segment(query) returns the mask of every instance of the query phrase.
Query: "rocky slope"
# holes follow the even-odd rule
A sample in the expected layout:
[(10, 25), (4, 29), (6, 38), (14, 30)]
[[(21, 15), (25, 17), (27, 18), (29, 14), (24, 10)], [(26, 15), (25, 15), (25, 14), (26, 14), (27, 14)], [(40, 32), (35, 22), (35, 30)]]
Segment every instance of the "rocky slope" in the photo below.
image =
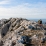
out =
[(1, 19), (0, 22), (0, 46), (46, 46), (46, 30), (44, 29), (46, 26), (46, 25), (42, 24), (43, 25), (39, 25), (37, 22), (28, 20), (27, 19), (19, 18), (12, 18), (8, 19)]

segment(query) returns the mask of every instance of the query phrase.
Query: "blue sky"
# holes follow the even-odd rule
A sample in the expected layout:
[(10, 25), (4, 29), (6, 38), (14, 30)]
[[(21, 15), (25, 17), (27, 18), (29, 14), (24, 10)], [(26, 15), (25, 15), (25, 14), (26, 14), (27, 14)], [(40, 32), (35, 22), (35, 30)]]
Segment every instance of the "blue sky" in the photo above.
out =
[(31, 19), (46, 19), (46, 0), (0, 0), (0, 19), (3, 18), (18, 17), (19, 17)]

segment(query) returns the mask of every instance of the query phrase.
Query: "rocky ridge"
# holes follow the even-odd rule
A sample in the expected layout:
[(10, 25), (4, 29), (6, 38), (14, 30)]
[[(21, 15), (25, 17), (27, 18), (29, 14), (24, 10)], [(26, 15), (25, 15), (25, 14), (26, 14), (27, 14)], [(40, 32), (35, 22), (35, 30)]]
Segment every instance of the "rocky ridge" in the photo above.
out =
[(46, 46), (46, 29), (45, 31), (44, 26), (46, 26), (46, 25), (42, 24), (43, 25), (39, 25), (37, 22), (28, 20), (27, 19), (19, 18), (11, 18), (9, 19), (1, 19), (0, 22), (0, 46)]

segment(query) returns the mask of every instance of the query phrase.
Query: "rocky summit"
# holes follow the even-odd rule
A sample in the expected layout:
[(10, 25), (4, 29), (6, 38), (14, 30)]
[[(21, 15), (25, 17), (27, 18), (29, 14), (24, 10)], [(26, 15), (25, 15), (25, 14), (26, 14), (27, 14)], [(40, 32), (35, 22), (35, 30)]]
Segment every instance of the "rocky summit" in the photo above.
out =
[(41, 23), (40, 24), (40, 20), (39, 23), (34, 21), (29, 20), (21, 18), (10, 18), (8, 19), (1, 19), (0, 22), (0, 46), (46, 46), (46, 25), (45, 25)]

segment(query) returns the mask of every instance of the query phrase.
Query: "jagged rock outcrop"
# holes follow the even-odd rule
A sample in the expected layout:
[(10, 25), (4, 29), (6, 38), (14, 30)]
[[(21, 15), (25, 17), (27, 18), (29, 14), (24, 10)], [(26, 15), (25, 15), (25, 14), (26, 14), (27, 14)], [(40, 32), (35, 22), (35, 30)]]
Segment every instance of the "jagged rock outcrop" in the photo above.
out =
[[(43, 23), (42, 25), (39, 25), (37, 22), (28, 20), (27, 19), (19, 18), (11, 18), (9, 19), (4, 19), (0, 20), (0, 46), (46, 46), (46, 32), (45, 34), (46, 30), (45, 31), (44, 27)], [(45, 39), (45, 42), (43, 43), (44, 40), (42, 39)], [(27, 39), (27, 37), (28, 37), (28, 38)]]

